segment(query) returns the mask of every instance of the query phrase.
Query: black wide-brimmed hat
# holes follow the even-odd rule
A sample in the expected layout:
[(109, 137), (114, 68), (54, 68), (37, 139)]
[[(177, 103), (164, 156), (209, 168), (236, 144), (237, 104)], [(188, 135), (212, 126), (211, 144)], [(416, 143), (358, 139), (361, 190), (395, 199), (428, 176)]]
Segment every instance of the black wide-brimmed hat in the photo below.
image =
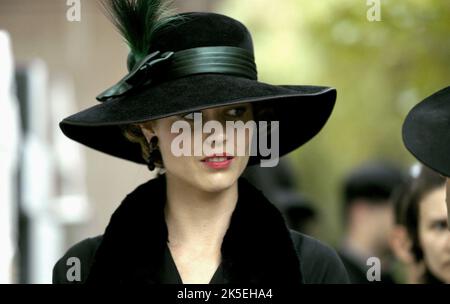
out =
[(403, 125), (402, 132), (404, 144), (409, 151), (420, 161), (425, 165), (445, 176), (450, 177), (450, 86), (431, 95), (415, 106), (408, 114)]
[[(128, 59), (128, 74), (114, 86), (97, 96), (98, 104), (66, 118), (60, 124), (63, 133), (70, 138), (94, 149), (138, 163), (145, 163), (139, 144), (133, 143), (125, 138), (121, 127), (130, 124), (143, 122), (203, 109), (242, 103), (265, 103), (273, 109), (272, 120), (279, 120), (279, 155), (281, 156), (299, 147), (317, 134), (327, 121), (335, 104), (336, 90), (331, 87), (299, 85), (272, 85), (258, 81), (251, 35), (245, 26), (238, 21), (226, 16), (214, 13), (194, 12), (165, 16), (162, 1), (150, 0), (124, 1), (118, 0), (110, 0), (107, 5), (115, 23), (127, 41), (131, 49)], [(250, 158), (249, 164), (254, 164), (261, 158), (259, 154)], [(275, 61), (286, 60), (281, 57), (275, 57)], [(307, 71), (292, 71), (296, 73), (307, 73)], [(270, 133), (267, 142), (270, 143)]]

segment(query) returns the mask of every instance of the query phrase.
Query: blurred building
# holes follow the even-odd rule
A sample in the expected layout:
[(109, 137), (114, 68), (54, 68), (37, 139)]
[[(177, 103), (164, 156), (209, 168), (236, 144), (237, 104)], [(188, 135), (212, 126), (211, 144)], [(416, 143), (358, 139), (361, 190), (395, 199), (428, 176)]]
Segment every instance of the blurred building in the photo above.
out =
[[(2, 199), (1, 213), (6, 219), (1, 223), (6, 226), (0, 238), (1, 258), (0, 265), (3, 276), (5, 267), (9, 267), (15, 253), (15, 268), (2, 278), (2, 282), (47, 283), (51, 281), (52, 266), (68, 247), (84, 238), (102, 233), (112, 213), (124, 197), (139, 184), (151, 177), (146, 167), (116, 159), (88, 149), (64, 137), (58, 128), (58, 122), (72, 113), (96, 104), (95, 96), (125, 75), (127, 48), (102, 11), (98, 1), (81, 0), (81, 20), (72, 22), (67, 19), (67, 12), (70, 7), (65, 1), (55, 0), (1, 0), (0, 5), (0, 29), (9, 32), (16, 68), (15, 74), (17, 94), (16, 106), (20, 120), (20, 129), (24, 135), (18, 143), (19, 153), (14, 154), (18, 160), (17, 179), (10, 186), (2, 183), (2, 187), (16, 188), (17, 197), (8, 199), (15, 203), (7, 206)], [(218, 0), (173, 1), (178, 11), (212, 10)], [(3, 146), (15, 141), (13, 124), (6, 129), (9, 135), (1, 138)], [(2, 166), (2, 175), (15, 169), (8, 170)], [(12, 121), (8, 120), (1, 120), (5, 124)], [(2, 55), (7, 53), (2, 47)], [(2, 111), (7, 106), (2, 103)]]

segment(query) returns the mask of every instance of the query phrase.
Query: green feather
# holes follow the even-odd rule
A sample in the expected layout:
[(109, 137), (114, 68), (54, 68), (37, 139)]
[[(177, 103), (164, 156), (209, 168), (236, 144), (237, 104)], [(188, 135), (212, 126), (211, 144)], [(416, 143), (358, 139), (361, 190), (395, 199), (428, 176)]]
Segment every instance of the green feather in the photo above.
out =
[(129, 70), (148, 54), (152, 39), (156, 32), (167, 26), (174, 25), (175, 23), (184, 19), (181, 15), (170, 15), (172, 11), (169, 3), (163, 0), (102, 0), (102, 3), (112, 21), (126, 41), (130, 48), (129, 65)]

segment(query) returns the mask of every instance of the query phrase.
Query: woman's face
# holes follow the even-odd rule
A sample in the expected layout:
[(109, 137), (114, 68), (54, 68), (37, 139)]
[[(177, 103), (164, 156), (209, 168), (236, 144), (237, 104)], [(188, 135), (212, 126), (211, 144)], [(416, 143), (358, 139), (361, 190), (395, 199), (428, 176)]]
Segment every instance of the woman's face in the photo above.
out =
[[(249, 150), (253, 133), (250, 129), (240, 133), (233, 129), (234, 137), (234, 143), (228, 143), (226, 128), (226, 121), (241, 121), (245, 123), (253, 119), (253, 111), (250, 103), (201, 110), (183, 114), (169, 117), (142, 124), (142, 130), (148, 141), (155, 134), (158, 138), (158, 145), (160, 149), (167, 178), (190, 185), (198, 189), (208, 192), (215, 192), (223, 190), (233, 185), (246, 167), (249, 160)], [(181, 134), (171, 132), (172, 125), (177, 121), (189, 125), (191, 130), (187, 137), (190, 141), (191, 151), (189, 156), (176, 156), (172, 143), (176, 140), (175, 147), (184, 147), (184, 143), (181, 143), (175, 139)], [(206, 122), (213, 120), (222, 124), (223, 132), (214, 131), (207, 133), (194, 127), (194, 117), (199, 118), (201, 112), (202, 125), (197, 125), (202, 129)], [(204, 151), (205, 144), (212, 149), (221, 150), (231, 157), (209, 158), (212, 152)], [(195, 137), (201, 139), (202, 147), (200, 153), (194, 153)], [(238, 154), (237, 146), (238, 140), (245, 148), (245, 155)], [(234, 147), (234, 151), (227, 151), (227, 143), (229, 147)]]
[(447, 221), (446, 192), (446, 187), (443, 186), (427, 194), (420, 203), (419, 212), (419, 241), (424, 254), (424, 260), (431, 273), (443, 282), (450, 283), (450, 232), (447, 227)]

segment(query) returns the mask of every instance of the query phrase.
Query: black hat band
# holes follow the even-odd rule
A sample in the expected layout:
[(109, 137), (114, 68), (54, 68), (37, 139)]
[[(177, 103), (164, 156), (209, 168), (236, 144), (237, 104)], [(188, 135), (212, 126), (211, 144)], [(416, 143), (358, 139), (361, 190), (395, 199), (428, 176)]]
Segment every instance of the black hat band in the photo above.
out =
[(97, 96), (97, 100), (103, 101), (122, 96), (136, 88), (141, 87), (160, 80), (173, 79), (196, 74), (211, 73), (225, 74), (243, 77), (255, 80), (257, 79), (257, 73), (256, 66), (252, 53), (242, 48), (227, 46), (216, 46), (212, 47), (201, 47), (183, 50), (176, 52), (165, 52), (160, 54), (159, 50), (148, 55), (139, 62), (130, 72), (115, 85)]
[(176, 78), (194, 74), (209, 73), (215, 73), (228, 74), (245, 77), (253, 80), (257, 79), (256, 65), (252, 54), (243, 48), (220, 46), (222, 47), (202, 47), (184, 50), (174, 53), (169, 71), (168, 72), (170, 78)]

